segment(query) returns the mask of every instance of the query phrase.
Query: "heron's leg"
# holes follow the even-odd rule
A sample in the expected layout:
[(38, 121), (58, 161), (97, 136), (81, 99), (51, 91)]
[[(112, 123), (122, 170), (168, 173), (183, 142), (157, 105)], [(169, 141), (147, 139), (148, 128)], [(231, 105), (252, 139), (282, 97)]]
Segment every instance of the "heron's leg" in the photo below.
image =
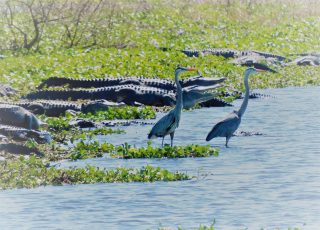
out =
[(162, 142), (162, 146), (160, 147), (163, 147), (164, 137), (163, 135)]
[(172, 132), (171, 134), (170, 132), (171, 142), (171, 148), (173, 145), (174, 132)]
[(228, 149), (228, 143), (231, 137), (232, 136), (227, 136), (226, 139), (226, 143), (225, 145)]

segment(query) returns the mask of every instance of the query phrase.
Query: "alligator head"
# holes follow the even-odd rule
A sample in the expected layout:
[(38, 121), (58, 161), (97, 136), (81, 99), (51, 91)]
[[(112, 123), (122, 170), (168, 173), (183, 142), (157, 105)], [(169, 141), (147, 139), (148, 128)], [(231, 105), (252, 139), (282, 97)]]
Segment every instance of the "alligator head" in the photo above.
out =
[(26, 115), (25, 113), (25, 123), (27, 128), (30, 129), (39, 130), (40, 126), (42, 126), (46, 127), (47, 125), (47, 123), (45, 123), (39, 120), (35, 115), (31, 113), (27, 113)]
[(195, 91), (184, 91), (183, 94), (183, 108), (185, 109), (189, 109), (193, 107), (198, 103), (199, 103), (210, 100), (211, 99), (215, 97), (216, 95), (209, 93), (203, 93)]

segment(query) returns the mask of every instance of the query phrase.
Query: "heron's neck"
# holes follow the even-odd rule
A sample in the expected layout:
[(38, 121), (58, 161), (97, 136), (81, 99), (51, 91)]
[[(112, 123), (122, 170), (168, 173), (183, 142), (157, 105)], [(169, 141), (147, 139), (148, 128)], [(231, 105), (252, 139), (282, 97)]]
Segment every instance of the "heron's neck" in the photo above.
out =
[(244, 82), (246, 91), (245, 94), (242, 105), (241, 106), (238, 112), (238, 116), (241, 117), (242, 117), (248, 105), (249, 96), (249, 92), (250, 88), (249, 87), (248, 78), (250, 74), (251, 73), (246, 73), (244, 77)]
[(180, 72), (179, 72), (175, 74), (175, 82), (177, 86), (177, 91), (176, 102), (176, 106), (175, 108), (179, 111), (181, 111), (183, 106), (183, 99), (182, 92), (182, 88), (180, 84), (179, 79)]

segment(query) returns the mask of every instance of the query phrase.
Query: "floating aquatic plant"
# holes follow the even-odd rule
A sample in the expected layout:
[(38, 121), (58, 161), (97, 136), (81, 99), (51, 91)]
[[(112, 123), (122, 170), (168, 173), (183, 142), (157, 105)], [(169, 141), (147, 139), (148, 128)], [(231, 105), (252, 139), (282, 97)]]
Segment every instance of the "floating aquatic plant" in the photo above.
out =
[(143, 182), (166, 181), (173, 181), (186, 180), (190, 179), (188, 175), (178, 172), (171, 172), (167, 170), (151, 166), (148, 165), (140, 168), (118, 168), (109, 170), (88, 165), (84, 168), (57, 168), (50, 165), (47, 161), (38, 159), (32, 155), (29, 159), (21, 157), (17, 160), (11, 160), (0, 162), (0, 189), (23, 188), (31, 188), (40, 186), (53, 185), (76, 184), (108, 183), (133, 182)]
[(154, 148), (149, 142), (147, 147), (136, 148), (126, 143), (120, 146), (117, 146), (111, 154), (112, 157), (122, 158), (126, 159), (137, 158), (175, 158), (196, 157), (201, 157), (218, 156), (218, 149), (213, 148), (208, 145), (203, 146), (194, 144), (185, 146), (172, 146), (166, 145), (162, 148)]

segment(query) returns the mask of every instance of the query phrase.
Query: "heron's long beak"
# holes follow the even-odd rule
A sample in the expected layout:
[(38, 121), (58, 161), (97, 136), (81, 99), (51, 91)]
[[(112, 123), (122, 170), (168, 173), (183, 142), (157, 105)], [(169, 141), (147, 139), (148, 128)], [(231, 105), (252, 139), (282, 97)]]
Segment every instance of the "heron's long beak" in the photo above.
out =
[(187, 67), (187, 71), (197, 71), (197, 69), (192, 67), (188, 68)]

